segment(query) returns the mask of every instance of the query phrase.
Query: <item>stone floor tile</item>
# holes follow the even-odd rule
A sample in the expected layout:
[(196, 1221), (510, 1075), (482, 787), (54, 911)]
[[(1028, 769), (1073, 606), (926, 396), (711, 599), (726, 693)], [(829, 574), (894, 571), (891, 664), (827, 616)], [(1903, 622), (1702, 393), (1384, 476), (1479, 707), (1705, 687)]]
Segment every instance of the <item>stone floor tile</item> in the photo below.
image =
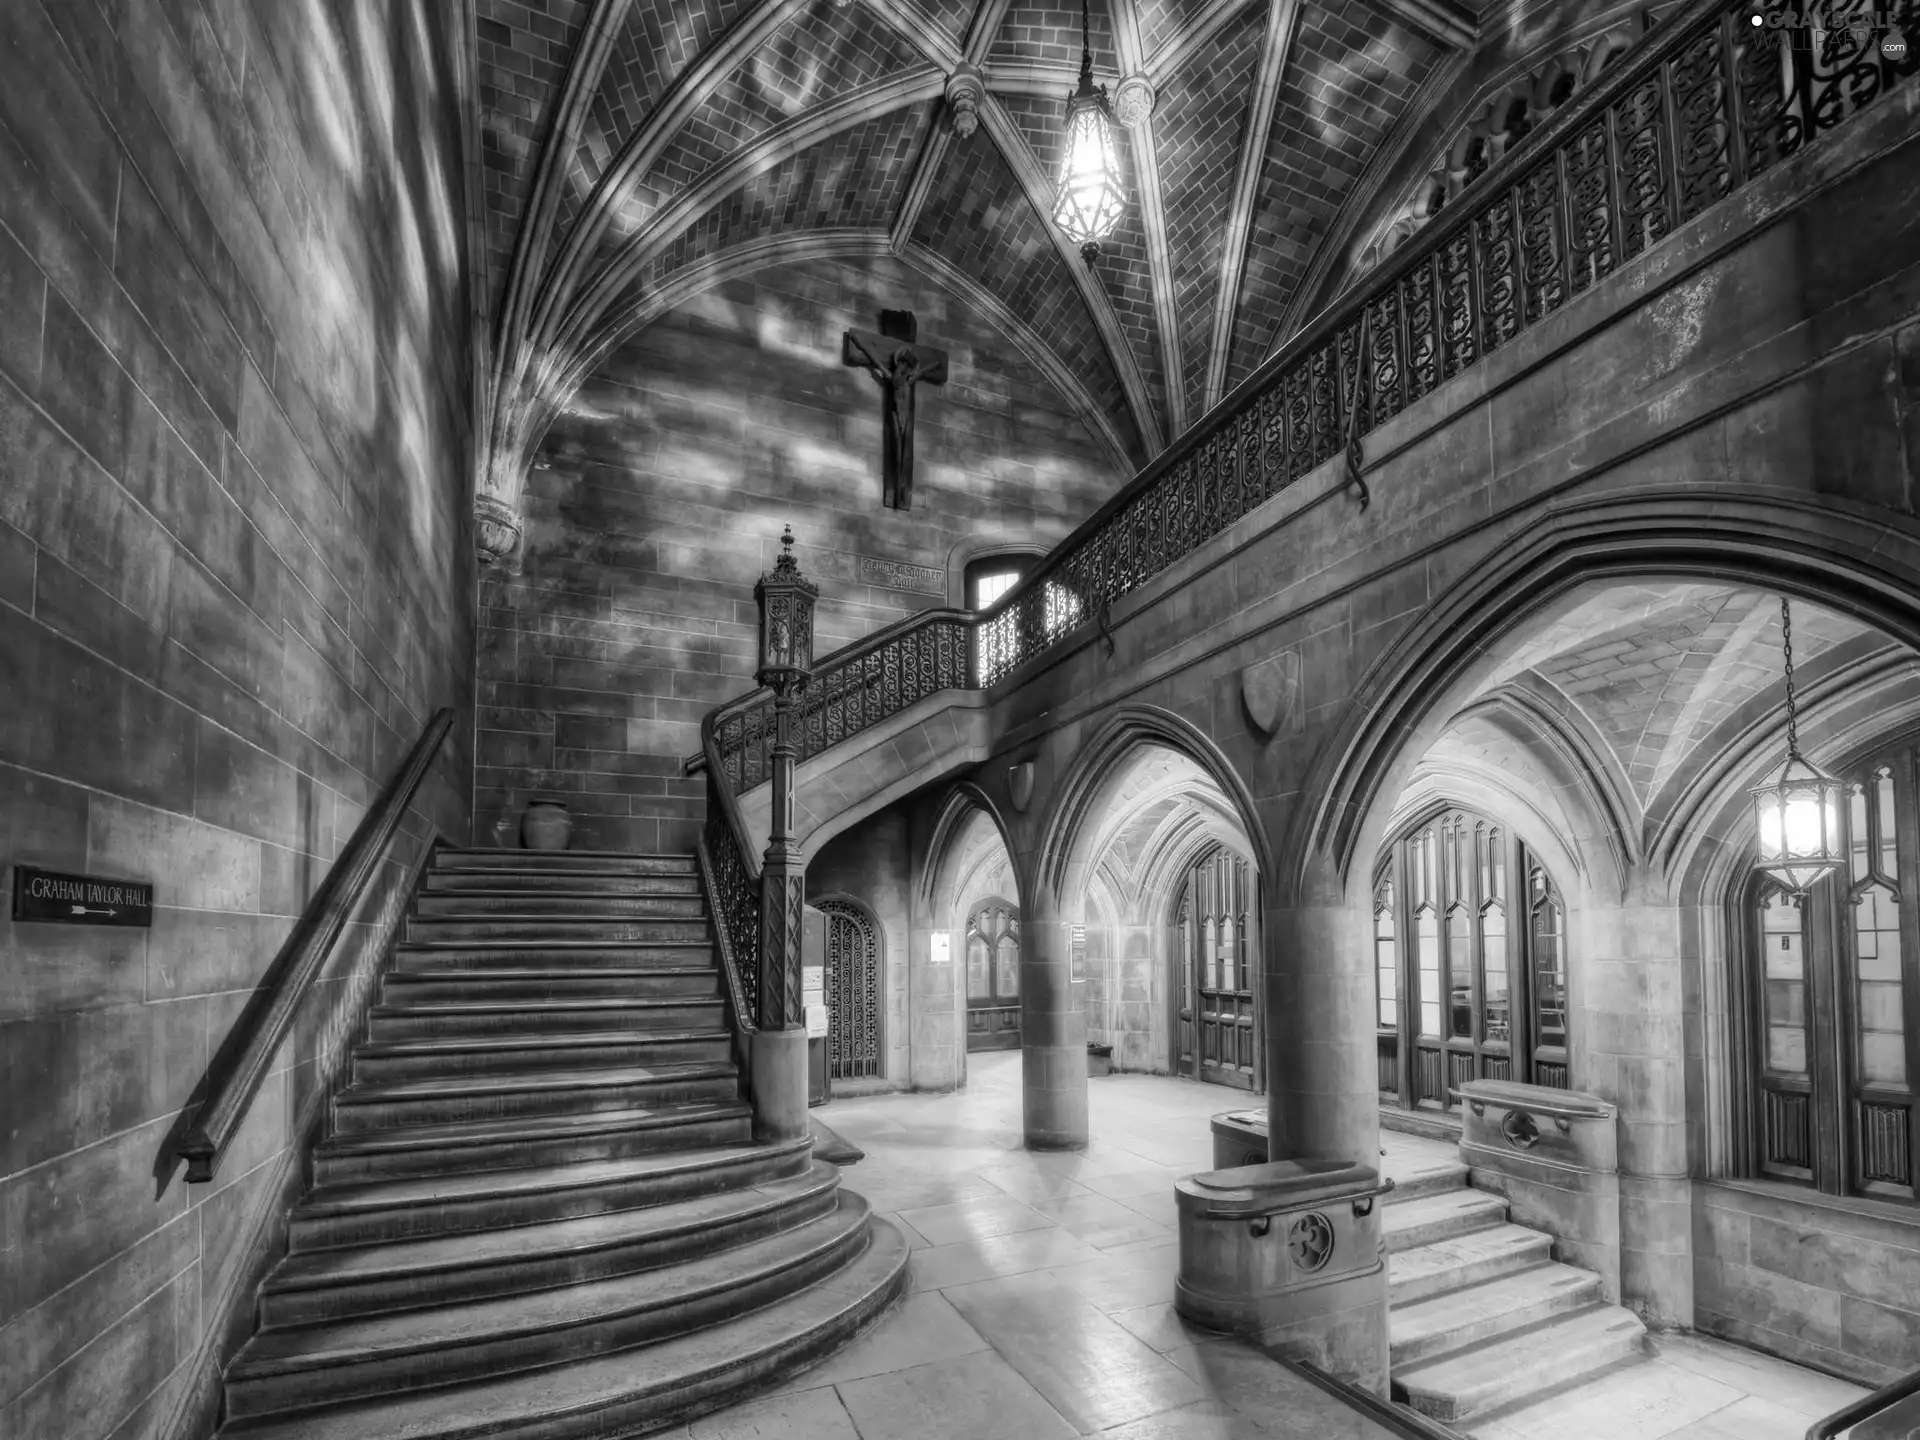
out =
[(1663, 1440), (1802, 1440), (1810, 1424), (1806, 1415), (1770, 1401), (1749, 1395), (1697, 1421), (1669, 1433)]
[(1096, 1261), (1102, 1252), (1062, 1229), (1050, 1225), (1045, 1229), (1017, 1232), (980, 1241), (934, 1247), (914, 1252), (911, 1271), (914, 1290), (932, 1290), (986, 1279)]
[(1659, 1440), (1744, 1398), (1740, 1391), (1724, 1383), (1667, 1366), (1638, 1364), (1608, 1372), (1591, 1381), (1565, 1389), (1471, 1427), (1476, 1440)]
[(910, 1251), (928, 1248), (929, 1243), (908, 1225), (901, 1221), (897, 1212), (886, 1212), (876, 1209), (874, 1213), (879, 1218), (893, 1223), (906, 1240)]
[(1207, 1398), (1196, 1382), (1083, 1299), (1041, 1277), (1015, 1276), (956, 1287), (945, 1292), (956, 1309), (1050, 1404), (1084, 1432), (1098, 1431)]
[(1178, 1212), (1176, 1195), (1171, 1185), (1163, 1190), (1122, 1198), (1119, 1203), (1146, 1219), (1161, 1225), (1171, 1231), (1178, 1225)]
[(1008, 1234), (1050, 1227), (1056, 1223), (1025, 1203), (1006, 1195), (990, 1197), (972, 1197), (947, 1205), (899, 1211), (900, 1217), (933, 1246), (980, 1241)]
[[(1282, 1437), (1286, 1440), (1384, 1440), (1390, 1433), (1251, 1346), (1229, 1339), (1217, 1339), (1168, 1351), (1165, 1358), (1190, 1376), (1208, 1392), (1211, 1404), (1230, 1412), (1235, 1417), (1221, 1434), (1236, 1440), (1263, 1440), (1267, 1437)], [(1174, 1430), (1168, 1435), (1184, 1439), (1185, 1432)]]
[(792, 1390), (807, 1389), (894, 1372), (924, 1364), (984, 1351), (989, 1344), (939, 1292), (915, 1292), (888, 1312), (852, 1344), (800, 1376), (786, 1388)]
[(1084, 1194), (1060, 1199), (1033, 1200), (1033, 1208), (1073, 1234), (1100, 1248), (1167, 1236), (1169, 1227), (1144, 1216), (1120, 1202), (1101, 1195)]
[(1001, 1355), (990, 1351), (839, 1384), (838, 1394), (856, 1424), (861, 1440), (1031, 1440), (1073, 1437), (1077, 1432)]
[(1064, 1175), (1038, 1172), (1022, 1165), (995, 1167), (978, 1172), (978, 1178), (1006, 1194), (1036, 1207), (1042, 1202), (1090, 1196), (1094, 1193), (1084, 1185)]
[(1805, 1416), (1809, 1423), (1851, 1403), (1865, 1393), (1863, 1387), (1754, 1351), (1701, 1336), (1667, 1335), (1653, 1337), (1651, 1348), (1660, 1363), (1675, 1366), (1721, 1382)]
[(828, 1387), (796, 1393), (784, 1393), (739, 1405), (692, 1422), (687, 1429), (688, 1440), (861, 1440), (861, 1434), (836, 1392)]
[(1161, 1353), (1217, 1341), (1218, 1335), (1180, 1319), (1171, 1301), (1126, 1309), (1106, 1311), (1110, 1318)]

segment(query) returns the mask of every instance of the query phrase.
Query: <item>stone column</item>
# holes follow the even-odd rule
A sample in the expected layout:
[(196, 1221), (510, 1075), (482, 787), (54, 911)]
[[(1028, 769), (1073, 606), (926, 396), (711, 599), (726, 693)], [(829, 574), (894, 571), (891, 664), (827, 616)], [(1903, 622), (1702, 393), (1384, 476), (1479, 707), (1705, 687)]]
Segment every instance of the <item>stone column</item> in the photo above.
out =
[[(1332, 1159), (1378, 1172), (1380, 1164), (1375, 1024), (1369, 933), (1364, 908), (1345, 904), (1329, 867), (1304, 889), (1305, 903), (1264, 909), (1262, 936), (1270, 1159)], [(1312, 1360), (1337, 1375), (1384, 1394), (1389, 1369), (1386, 1272), (1384, 1264), (1342, 1289), (1337, 1314), (1311, 1312)]]
[(1373, 985), (1367, 925), (1361, 912), (1340, 903), (1263, 909), (1264, 1010), (1270, 1132), (1273, 1158), (1335, 1158), (1377, 1166), (1379, 1157), (1378, 1090)]
[(1590, 907), (1571, 917), (1570, 1034), (1574, 1085), (1613, 1102), (1618, 1108), (1622, 1300), (1654, 1326), (1692, 1324), (1692, 1214), (1688, 1148), (1682, 927), (1690, 918), (1637, 876), (1624, 907)]
[(1086, 1020), (1084, 1009), (1077, 1001), (1071, 973), (1071, 926), (1061, 917), (1056, 900), (1046, 897), (1023, 911), (1021, 933), (1021, 1029), (1023, 1072), (1023, 1119), (1026, 1146), (1038, 1150), (1083, 1149), (1088, 1139)]

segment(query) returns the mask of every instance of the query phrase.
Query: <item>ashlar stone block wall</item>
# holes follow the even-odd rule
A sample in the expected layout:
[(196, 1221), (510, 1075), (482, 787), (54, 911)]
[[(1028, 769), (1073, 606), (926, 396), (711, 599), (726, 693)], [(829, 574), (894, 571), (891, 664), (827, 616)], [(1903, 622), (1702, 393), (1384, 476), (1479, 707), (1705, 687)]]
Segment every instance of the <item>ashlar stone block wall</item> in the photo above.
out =
[(212, 1185), (187, 1188), (167, 1146), (209, 1064), (312, 890), (437, 706), (459, 707), (454, 735), (407, 831), (410, 859), (433, 826), (464, 842), (470, 801), (473, 572), (467, 514), (470, 348), (459, 30), (450, 7), (401, 4), (18, 0), (0, 18), (0, 884), (22, 863), (153, 881), (158, 905), (152, 930), (15, 924), (0, 918), (0, 1435), (88, 1440), (210, 1434), (220, 1360), (252, 1320), (252, 1287), (300, 1174), (295, 1162), (404, 891), (405, 867), (393, 865), (341, 945)]
[[(773, 562), (783, 524), (792, 524), (801, 568), (821, 585), (816, 653), (824, 654), (920, 609), (949, 603), (966, 557), (1000, 545), (1051, 546), (1126, 480), (1060, 394), (999, 331), (898, 261), (865, 258), (778, 266), (726, 284), (668, 313), (607, 360), (548, 434), (526, 488), (526, 540), (518, 574), (489, 575), (483, 587), (475, 810), (481, 838), (512, 847), (529, 796), (561, 797), (576, 814), (573, 845), (650, 851), (686, 849), (704, 811), (704, 783), (679, 779), (681, 760), (698, 749), (701, 716), (751, 687), (757, 619), (752, 585)], [(914, 310), (921, 342), (950, 352), (949, 383), (919, 387), (914, 508), (902, 513), (882, 506), (880, 389), (866, 373), (841, 364), (841, 334), (849, 327), (876, 329), (881, 308)]]

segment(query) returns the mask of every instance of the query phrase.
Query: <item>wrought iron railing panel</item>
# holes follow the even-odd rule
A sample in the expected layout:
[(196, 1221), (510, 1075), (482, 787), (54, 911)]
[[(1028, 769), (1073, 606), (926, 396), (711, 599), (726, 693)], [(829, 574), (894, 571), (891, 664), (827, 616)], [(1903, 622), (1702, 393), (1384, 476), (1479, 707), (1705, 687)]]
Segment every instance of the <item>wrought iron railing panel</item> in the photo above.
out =
[[(1897, 60), (1882, 55), (1871, 21), (1911, 35), (1920, 30), (1920, 0), (1829, 0), (1832, 30), (1755, 28), (1751, 1), (1720, 2), (1678, 16), (1490, 168), (1444, 214), (1382, 264), (1339, 308), (1309, 327), (1043, 561), (994, 610), (971, 617), (933, 610), (822, 662), (800, 704), (800, 759), (815, 755), (941, 689), (990, 687), (1042, 654), (1085, 620), (1105, 625), (1109, 607), (1396, 414), (1551, 315), (1677, 228), (1866, 107), (1920, 68), (1910, 50)], [(725, 783), (737, 794), (769, 778), (772, 699), (762, 690), (717, 711), (715, 730)], [(1801, 15), (1797, 0), (1764, 0), (1766, 9)]]
[(760, 879), (744, 855), (720, 798), (712, 793), (715, 780), (709, 776), (709, 797), (703, 839), (712, 892), (708, 898), (716, 928), (720, 931), (722, 960), (729, 968), (728, 982), (737, 1019), (748, 1029), (755, 1023), (760, 969)]

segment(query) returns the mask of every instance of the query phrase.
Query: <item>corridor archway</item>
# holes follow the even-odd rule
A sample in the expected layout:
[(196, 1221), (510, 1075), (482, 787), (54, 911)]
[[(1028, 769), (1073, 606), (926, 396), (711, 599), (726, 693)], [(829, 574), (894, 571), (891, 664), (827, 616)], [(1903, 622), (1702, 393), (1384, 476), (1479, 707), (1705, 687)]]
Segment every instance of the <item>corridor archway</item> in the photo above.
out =
[[(1760, 1214), (1846, 1246), (1865, 1233), (1820, 1197), (1905, 1206), (1920, 1237), (1914, 1157), (1920, 1049), (1920, 932), (1906, 898), (1920, 885), (1919, 654), (1856, 612), (1797, 596), (1790, 612), (1803, 752), (1846, 782), (1847, 866), (1800, 898), (1754, 876), (1750, 790), (1785, 756), (1780, 591), (1725, 574), (1587, 578), (1530, 607), (1457, 665), (1455, 682), (1399, 716), (1403, 745), (1372, 763), (1395, 784), (1348, 820), (1362, 855), (1344, 881), (1354, 963), (1373, 970), (1383, 1120), (1402, 1108), (1457, 1115), (1460, 1086), (1470, 1079), (1515, 1079), (1587, 1092), (1618, 1107), (1622, 1294), (1650, 1320), (1760, 1338), (1789, 1354), (1799, 1342), (1777, 1335), (1728, 1247)], [(1833, 1279), (1802, 1250), (1766, 1262), (1810, 1297)]]

